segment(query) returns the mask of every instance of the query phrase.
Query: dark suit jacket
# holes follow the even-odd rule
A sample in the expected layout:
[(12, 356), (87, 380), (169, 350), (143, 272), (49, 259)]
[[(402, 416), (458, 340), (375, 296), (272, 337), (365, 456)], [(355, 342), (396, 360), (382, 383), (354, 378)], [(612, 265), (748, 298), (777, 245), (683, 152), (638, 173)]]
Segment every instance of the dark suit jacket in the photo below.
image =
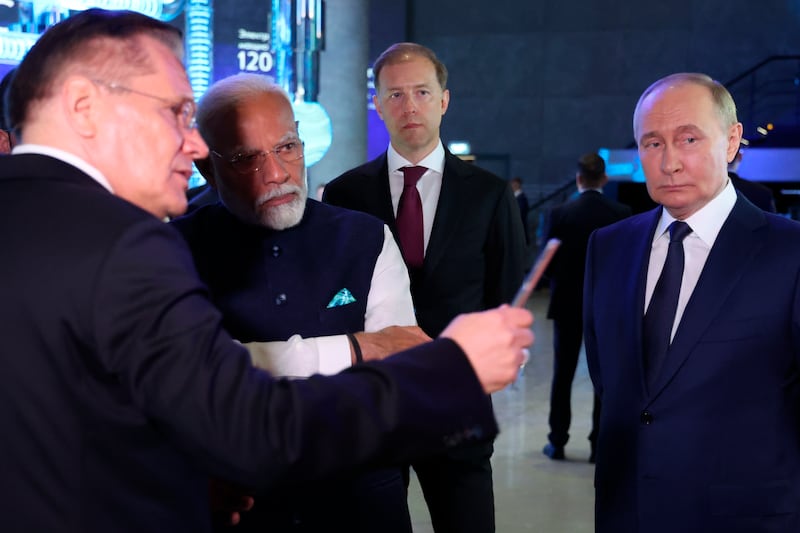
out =
[(631, 208), (608, 198), (598, 191), (587, 190), (574, 199), (552, 209), (549, 215), (545, 233), (545, 242), (554, 237), (562, 241), (548, 269), (551, 294), (547, 318), (563, 320), (581, 319), (585, 258), (589, 235), (596, 229), (613, 223), (631, 215)]
[(528, 198), (523, 191), (519, 194), (515, 196), (516, 203), (517, 202), (523, 227), (524, 235), (526, 243), (530, 243), (529, 232), (528, 215), (530, 210)]
[[(430, 239), (421, 272), (413, 273), (411, 290), (420, 327), (429, 335), (436, 337), (456, 314), (486, 309), (510, 301), (521, 283), (524, 274), (525, 246), (523, 230), (517, 206), (508, 183), (481, 168), (465, 162), (446, 151), (442, 186)], [(323, 201), (377, 216), (389, 226), (397, 239), (396, 226), (389, 186), (387, 157), (385, 153), (376, 159), (349, 171), (326, 185)]]
[(776, 207), (774, 197), (771, 190), (765, 185), (742, 178), (737, 174), (733, 172), (727, 172), (736, 190), (741, 192), (748, 200), (761, 209), (768, 212), (776, 213)]
[(647, 267), (652, 238), (661, 207), (597, 231), (590, 238), (586, 270), (585, 335), (590, 372), (603, 403), (596, 471), (596, 527), (598, 533), (747, 532), (795, 533), (800, 530), (800, 224), (763, 212), (739, 196), (713, 247), (676, 332), (661, 375), (650, 392), (646, 388), (642, 365), (642, 322)]
[(313, 377), (302, 381), (278, 381), (251, 366), (247, 352), (230, 339), (195, 272), (189, 251), (175, 229), (109, 192), (79, 170), (54, 158), (38, 155), (15, 155), (0, 159), (0, 278), (3, 282), (0, 301), (0, 427), (0, 508), (4, 531), (116, 532), (169, 531), (203, 532), (210, 529), (206, 478), (209, 474), (253, 486), (274, 487), (289, 480), (309, 480), (363, 464), (398, 462), (473, 438), (493, 436), (497, 429), (485, 395), (465, 357), (452, 340), (442, 339), (380, 363), (361, 365), (332, 378)]

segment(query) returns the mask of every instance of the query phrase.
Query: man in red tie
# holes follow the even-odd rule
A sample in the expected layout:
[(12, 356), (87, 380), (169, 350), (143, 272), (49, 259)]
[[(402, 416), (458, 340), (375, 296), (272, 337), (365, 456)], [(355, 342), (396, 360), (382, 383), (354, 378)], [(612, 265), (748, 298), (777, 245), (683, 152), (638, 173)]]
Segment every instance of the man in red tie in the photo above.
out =
[[(443, 145), (440, 139), (441, 120), (448, 107), (450, 94), (446, 87), (447, 69), (430, 49), (414, 43), (398, 43), (388, 48), (376, 61), (373, 68), (376, 88), (375, 105), (388, 130), (391, 142), (385, 154), (344, 174), (326, 186), (323, 201), (369, 213), (385, 221), (397, 237), (411, 276), (411, 289), (418, 323), (427, 334), (434, 336), (459, 312), (489, 308), (511, 300), (523, 278), (525, 257), (525, 238), (517, 207), (508, 182), (454, 156)], [(493, 444), (487, 440), (483, 444), (414, 464), (437, 533), (452, 532), (494, 532), (494, 507), (490, 460)]]

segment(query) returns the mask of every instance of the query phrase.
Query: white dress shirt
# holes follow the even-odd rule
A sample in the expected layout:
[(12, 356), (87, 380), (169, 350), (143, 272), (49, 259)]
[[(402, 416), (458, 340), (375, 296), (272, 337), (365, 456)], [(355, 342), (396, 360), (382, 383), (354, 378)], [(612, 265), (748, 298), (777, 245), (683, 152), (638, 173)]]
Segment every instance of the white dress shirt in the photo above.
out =
[(404, 187), (404, 176), (400, 168), (408, 166), (422, 166), (428, 169), (416, 184), (421, 197), (423, 212), (424, 250), (426, 251), (429, 242), (441, 190), (443, 173), (445, 161), (445, 151), (440, 139), (437, 147), (416, 165), (410, 162), (398, 153), (390, 143), (387, 153), (390, 192), (394, 212), (396, 216), (400, 198)]
[[(694, 214), (684, 220), (690, 227), (692, 231), (683, 241), (684, 255), (684, 268), (675, 319), (670, 339), (674, 336), (687, 304), (696, 285), (714, 243), (723, 225), (733, 208), (737, 198), (735, 190), (729, 179), (722, 192)], [(664, 208), (655, 232), (650, 255), (648, 268), (644, 311), (646, 311), (665, 262), (669, 243), (668, 227), (675, 219)]]
[[(309, 338), (294, 335), (286, 341), (245, 343), (255, 366), (267, 370), (276, 375), (300, 378), (316, 374), (334, 374), (351, 366), (351, 353), (349, 340), (343, 335)], [(388, 227), (384, 224), (384, 243), (374, 269), (367, 301), (364, 332), (374, 332), (389, 326), (412, 326), (417, 325), (411, 297), (409, 277), (399, 249)]]

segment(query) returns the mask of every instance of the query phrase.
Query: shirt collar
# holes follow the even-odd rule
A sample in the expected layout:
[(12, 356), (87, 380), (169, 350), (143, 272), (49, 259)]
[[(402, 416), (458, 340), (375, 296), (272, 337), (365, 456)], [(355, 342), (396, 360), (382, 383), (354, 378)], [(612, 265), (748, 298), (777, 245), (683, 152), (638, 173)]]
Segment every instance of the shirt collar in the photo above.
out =
[(12, 151), (12, 155), (23, 154), (39, 154), (48, 156), (62, 161), (79, 169), (99, 183), (110, 192), (114, 192), (112, 186), (104, 175), (96, 168), (74, 154), (49, 146), (28, 143), (15, 146)]
[[(712, 247), (724, 223), (732, 210), (737, 199), (735, 190), (729, 178), (726, 185), (720, 194), (719, 194), (699, 210), (684, 220), (691, 227), (693, 234), (700, 238), (708, 247)], [(654, 237), (654, 242), (664, 234), (671, 223), (676, 220), (666, 209), (662, 209), (662, 214), (656, 229)]]
[(387, 160), (390, 173), (398, 172), (400, 168), (408, 166), (423, 166), (439, 173), (443, 174), (445, 158), (445, 150), (440, 139), (435, 149), (418, 163), (415, 165), (399, 154), (390, 143), (387, 152)]

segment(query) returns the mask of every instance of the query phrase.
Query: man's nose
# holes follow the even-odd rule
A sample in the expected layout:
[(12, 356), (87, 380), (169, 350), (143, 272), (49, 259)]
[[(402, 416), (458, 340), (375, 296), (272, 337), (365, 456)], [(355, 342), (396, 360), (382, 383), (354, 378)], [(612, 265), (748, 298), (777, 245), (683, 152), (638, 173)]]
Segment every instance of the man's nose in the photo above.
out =
[(409, 95), (406, 95), (403, 100), (403, 109), (404, 113), (411, 114), (415, 114), (417, 111), (417, 105), (413, 97)]
[(671, 175), (680, 170), (681, 166), (680, 158), (677, 150), (671, 147), (667, 144), (664, 148), (663, 155), (662, 153), (661, 169), (663, 173)]
[(284, 183), (290, 178), (290, 174), (285, 163), (279, 158), (275, 152), (266, 151), (264, 161), (261, 167), (258, 171), (260, 177), (264, 183)]
[(209, 153), (209, 149), (199, 132), (196, 128), (192, 129), (188, 129), (184, 131), (184, 135), (183, 150), (190, 155), (195, 160), (208, 158)]

